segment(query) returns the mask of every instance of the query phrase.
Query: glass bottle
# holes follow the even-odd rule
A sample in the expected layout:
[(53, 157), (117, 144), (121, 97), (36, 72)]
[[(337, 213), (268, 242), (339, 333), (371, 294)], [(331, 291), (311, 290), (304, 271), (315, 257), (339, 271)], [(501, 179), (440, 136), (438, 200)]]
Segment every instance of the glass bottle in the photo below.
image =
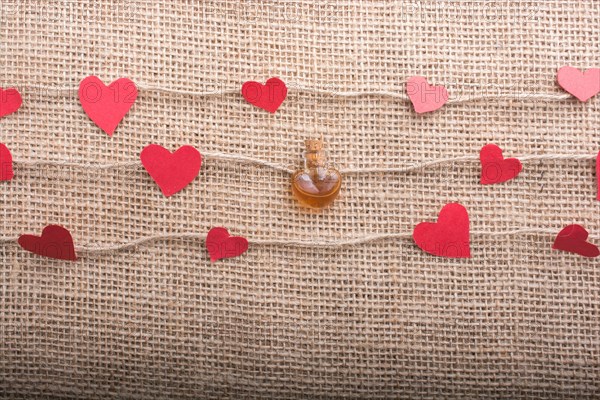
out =
[(322, 135), (321, 139), (305, 141), (306, 150), (303, 154), (304, 158), (304, 168), (297, 171), (292, 175), (292, 191), (294, 196), (304, 205), (314, 208), (322, 208), (332, 203), (338, 195), (340, 190), (342, 179), (340, 172), (336, 169), (329, 166), (327, 162)]

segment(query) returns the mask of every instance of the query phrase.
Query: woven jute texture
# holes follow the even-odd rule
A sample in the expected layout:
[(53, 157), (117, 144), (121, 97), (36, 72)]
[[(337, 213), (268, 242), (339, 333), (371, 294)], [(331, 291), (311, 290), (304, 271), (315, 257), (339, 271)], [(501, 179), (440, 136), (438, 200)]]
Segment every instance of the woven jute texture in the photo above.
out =
[[(78, 247), (113, 246), (150, 236), (195, 232), (203, 236), (211, 227), (222, 226), (255, 242), (244, 256), (210, 263), (202, 238), (168, 238), (117, 251), (81, 253), (76, 263), (46, 259), (23, 251), (14, 240), (0, 243), (0, 393), (7, 398), (308, 398), (583, 399), (600, 398), (600, 262), (551, 249), (554, 233), (572, 222), (584, 225), (599, 243), (600, 219), (593, 160), (567, 159), (527, 161), (519, 178), (500, 185), (481, 186), (477, 160), (420, 168), (410, 172), (355, 172), (345, 175), (340, 198), (326, 211), (302, 209), (292, 197), (288, 172), (256, 164), (207, 158), (197, 179), (183, 191), (166, 199), (142, 167), (94, 168), (101, 164), (136, 162), (143, 147), (154, 142), (173, 150), (188, 143), (203, 152), (250, 157), (290, 168), (300, 166), (304, 140), (324, 135), (330, 159), (340, 170), (409, 166), (435, 160), (475, 155), (486, 143), (497, 143), (509, 157), (542, 154), (594, 155), (600, 148), (600, 100), (555, 99), (565, 93), (556, 85), (556, 69), (567, 64), (583, 69), (600, 66), (600, 1), (380, 2), (354, 1), (318, 2), (45, 2), (3, 1), (0, 5), (0, 86), (18, 88), (24, 97), (21, 110), (0, 120), (0, 141), (9, 147), (16, 161), (14, 181), (0, 183), (1, 237), (14, 238), (23, 233), (37, 234), (49, 223), (68, 227)], [(296, 241), (336, 241), (378, 234), (410, 234), (418, 222), (435, 220), (443, 204), (460, 201), (469, 211), (472, 232), (472, 259), (448, 259), (430, 256), (416, 247), (409, 236), (343, 246), (302, 247)], [(84, 114), (77, 96), (78, 82), (92, 74), (108, 82), (127, 76), (140, 86), (140, 96), (111, 139)], [(446, 85), (454, 102), (431, 114), (418, 116), (405, 99), (375, 95), (343, 98), (338, 92), (387, 90), (403, 94), (408, 77), (425, 75), (431, 83)], [(277, 113), (270, 114), (247, 103), (238, 92), (205, 96), (182, 93), (237, 90), (245, 80), (263, 81), (276, 75), (289, 84), (289, 95)], [(550, 233), (509, 234), (512, 230), (532, 228)], [(299, 87), (325, 90), (334, 95), (311, 92)], [(539, 98), (518, 95), (537, 93)]]

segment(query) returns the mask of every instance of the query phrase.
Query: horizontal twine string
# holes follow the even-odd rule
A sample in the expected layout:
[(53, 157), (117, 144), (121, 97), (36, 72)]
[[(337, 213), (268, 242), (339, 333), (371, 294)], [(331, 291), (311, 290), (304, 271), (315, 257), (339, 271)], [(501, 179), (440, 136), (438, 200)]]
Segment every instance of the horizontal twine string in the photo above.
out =
[[(441, 166), (461, 162), (474, 162), (479, 160), (479, 156), (466, 156), (434, 160), (402, 167), (393, 167), (351, 168), (341, 169), (340, 172), (346, 174), (374, 173), (379, 172), (386, 173), (406, 173), (421, 170), (430, 167)], [(59, 166), (80, 168), (94, 170), (128, 168), (141, 167), (141, 161), (133, 161), (103, 164), (80, 163), (64, 161), (31, 161), (15, 160), (14, 164), (18, 166)], [(295, 171), (294, 169), (275, 163), (260, 159), (240, 155), (220, 153), (203, 153), (204, 160), (231, 161), (243, 164), (248, 164), (262, 166), (291, 174)], [(542, 154), (538, 155), (524, 155), (516, 158), (523, 162), (533, 161), (571, 160), (582, 161), (595, 160), (597, 156), (585, 154)]]
[[(569, 99), (573, 97), (569, 94), (562, 94), (540, 93), (530, 92), (532, 93), (509, 93), (487, 94), (465, 94), (450, 98), (446, 104), (456, 104), (468, 102), (473, 102), (485, 100), (540, 100), (557, 101)], [(323, 89), (307, 86), (289, 84), (287, 90), (295, 90), (300, 92), (320, 94), (337, 97), (359, 97), (376, 96), (400, 99), (406, 101), (410, 100), (407, 94), (398, 91), (384, 90), (344, 91), (343, 90)], [(241, 94), (241, 88), (199, 91), (168, 88), (156, 86), (140, 84), (136, 84), (138, 90), (198, 97), (203, 97), (233, 94)], [(62, 93), (67, 92), (76, 93), (80, 89), (77, 87), (29, 86), (40, 89)]]
[[(351, 238), (346, 238), (334, 240), (305, 240), (261, 239), (248, 239), (249, 243), (255, 245), (287, 246), (309, 248), (320, 248), (352, 246), (383, 240), (396, 239), (408, 239), (412, 238), (412, 232), (406, 232), (402, 233), (388, 233), (374, 234)], [(86, 246), (76, 247), (76, 253), (89, 254), (109, 252), (125, 250), (133, 248), (156, 241), (165, 240), (195, 240), (206, 241), (206, 235), (204, 234), (182, 232), (178, 233), (162, 234), (145, 237), (125, 243), (103, 246)], [(558, 230), (539, 228), (523, 228), (504, 231), (473, 231), (469, 234), (476, 236), (485, 236), (494, 237), (535, 234), (540, 235), (558, 235)], [(0, 242), (17, 242), (18, 237), (1, 237)], [(600, 236), (589, 235), (589, 239), (600, 239)]]

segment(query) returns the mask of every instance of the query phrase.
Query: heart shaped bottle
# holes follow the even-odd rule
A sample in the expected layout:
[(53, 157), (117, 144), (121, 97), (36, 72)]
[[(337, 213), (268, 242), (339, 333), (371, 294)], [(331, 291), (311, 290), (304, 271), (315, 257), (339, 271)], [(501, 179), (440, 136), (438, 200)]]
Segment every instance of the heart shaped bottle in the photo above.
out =
[(292, 177), (292, 191), (295, 197), (304, 205), (314, 208), (323, 208), (332, 203), (338, 195), (341, 187), (342, 177), (338, 170), (328, 165), (325, 151), (323, 150), (324, 144), (321, 135), (321, 139), (305, 141), (306, 151), (303, 153), (304, 157), (304, 168), (295, 172)]

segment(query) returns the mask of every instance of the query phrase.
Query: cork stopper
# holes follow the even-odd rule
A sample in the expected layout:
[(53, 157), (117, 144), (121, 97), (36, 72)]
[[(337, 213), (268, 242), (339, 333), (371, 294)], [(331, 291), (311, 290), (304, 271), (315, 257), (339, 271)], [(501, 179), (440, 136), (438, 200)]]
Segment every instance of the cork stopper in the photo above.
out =
[(308, 168), (312, 168), (321, 167), (325, 165), (326, 160), (326, 156), (324, 150), (323, 152), (324, 144), (322, 134), (320, 139), (310, 139), (305, 141), (306, 150), (304, 154), (305, 160), (305, 166)]
[(318, 152), (323, 150), (324, 144), (323, 140), (323, 136), (322, 133), (320, 139), (313, 139), (305, 140), (305, 145), (307, 153), (308, 152)]

